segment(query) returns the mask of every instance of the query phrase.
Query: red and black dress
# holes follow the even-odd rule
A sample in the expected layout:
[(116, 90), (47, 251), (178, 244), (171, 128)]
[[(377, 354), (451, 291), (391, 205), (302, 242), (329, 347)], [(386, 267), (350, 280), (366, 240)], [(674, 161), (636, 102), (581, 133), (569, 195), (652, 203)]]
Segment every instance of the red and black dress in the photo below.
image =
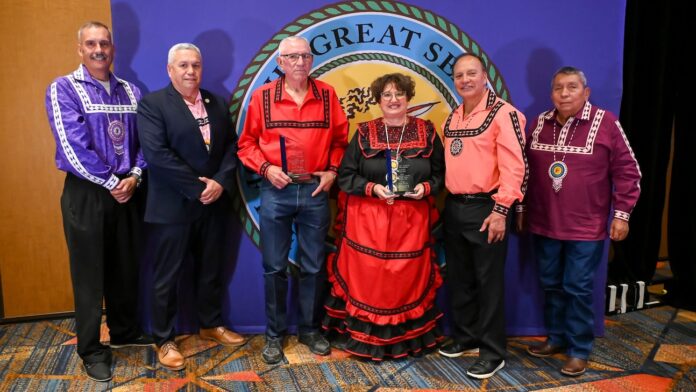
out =
[(434, 252), (431, 231), (438, 218), (433, 195), (442, 189), (444, 178), (444, 156), (442, 143), (430, 121), (409, 117), (402, 136), (402, 127), (388, 127), (391, 154), (394, 159), (398, 148), (401, 159), (408, 162), (413, 185), (423, 183), (426, 195), (419, 201), (399, 196), (391, 206), (371, 193), (376, 184), (386, 185), (385, 151), (387, 146), (384, 123), (379, 119), (360, 124), (346, 151), (339, 170), (338, 183), (341, 190), (338, 199), (338, 213), (335, 226), (337, 250), (328, 256), (327, 265), (331, 290), (325, 306), (327, 312), (322, 327), (330, 333), (330, 337), (345, 340), (345, 350), (356, 355), (378, 360), (402, 357), (436, 345), (443, 338), (437, 322), (442, 315), (435, 305), (436, 290), (442, 283)]

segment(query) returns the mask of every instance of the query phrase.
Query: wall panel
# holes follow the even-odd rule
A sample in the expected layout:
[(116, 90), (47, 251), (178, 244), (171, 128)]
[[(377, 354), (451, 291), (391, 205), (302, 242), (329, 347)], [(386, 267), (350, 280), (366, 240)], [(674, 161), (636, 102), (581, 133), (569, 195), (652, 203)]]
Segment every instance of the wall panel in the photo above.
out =
[(111, 25), (109, 1), (64, 0), (59, 2), (49, 1), (6, 1), (0, 9), (0, 36), (4, 37), (0, 49), (0, 92), (0, 145), (2, 149), (0, 156), (1, 180), (0, 195), (0, 270), (5, 318), (71, 311), (73, 306), (67, 251), (64, 240), (59, 202), (64, 175), (55, 168), (54, 159), (55, 146), (47, 121), (44, 106), (45, 89), (55, 77), (69, 73), (79, 65), (76, 31), (86, 20), (98, 20)]

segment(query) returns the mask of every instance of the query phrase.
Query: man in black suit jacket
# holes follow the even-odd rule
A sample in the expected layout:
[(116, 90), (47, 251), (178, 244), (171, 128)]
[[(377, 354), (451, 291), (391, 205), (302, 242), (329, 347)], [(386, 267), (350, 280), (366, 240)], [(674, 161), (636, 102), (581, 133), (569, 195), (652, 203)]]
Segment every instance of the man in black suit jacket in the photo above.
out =
[(200, 51), (194, 44), (175, 44), (169, 51), (167, 70), (171, 81), (170, 85), (143, 98), (138, 106), (138, 124), (143, 152), (150, 169), (145, 221), (150, 223), (153, 244), (156, 248), (154, 267), (153, 330), (158, 349), (158, 359), (163, 366), (174, 371), (185, 368), (185, 359), (175, 343), (174, 318), (177, 307), (176, 295), (177, 283), (183, 262), (189, 253), (193, 256), (195, 265), (196, 304), (201, 337), (229, 346), (244, 344), (244, 338), (224, 327), (221, 312), (222, 293), (220, 275), (224, 255), (225, 221), (231, 217), (229, 196), (223, 190), (232, 191), (236, 166), (236, 133), (232, 130), (224, 100), (200, 88), (202, 61)]

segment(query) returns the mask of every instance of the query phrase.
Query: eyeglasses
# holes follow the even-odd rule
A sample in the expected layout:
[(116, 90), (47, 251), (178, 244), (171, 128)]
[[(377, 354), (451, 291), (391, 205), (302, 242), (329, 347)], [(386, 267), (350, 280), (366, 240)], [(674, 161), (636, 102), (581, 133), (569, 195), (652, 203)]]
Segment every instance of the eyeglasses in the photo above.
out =
[(383, 92), (380, 94), (382, 99), (389, 100), (390, 100), (395, 97), (397, 100), (406, 96), (406, 93), (402, 91), (398, 91), (394, 93), (388, 92)]
[(280, 57), (283, 57), (287, 59), (291, 62), (296, 62), (301, 58), (305, 61), (307, 61), (313, 58), (313, 54), (309, 53), (293, 53), (291, 54), (281, 54)]

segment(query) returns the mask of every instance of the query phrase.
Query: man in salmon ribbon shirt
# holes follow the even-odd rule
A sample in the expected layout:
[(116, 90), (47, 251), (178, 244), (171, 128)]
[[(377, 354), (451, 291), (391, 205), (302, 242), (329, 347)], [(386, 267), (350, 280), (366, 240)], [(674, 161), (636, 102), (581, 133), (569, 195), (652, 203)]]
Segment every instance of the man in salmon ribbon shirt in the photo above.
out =
[[(640, 169), (622, 127), (614, 114), (591, 104), (589, 100), (590, 92), (584, 72), (576, 68), (567, 66), (560, 69), (553, 75), (551, 97), (554, 108), (539, 115), (526, 149), (531, 170), (529, 191), (525, 198), (525, 203), (518, 206), (516, 223), (518, 230), (527, 228), (532, 235), (532, 240), (539, 268), (540, 282), (545, 294), (544, 314), (548, 338), (545, 342), (528, 347), (526, 352), (535, 357), (547, 357), (564, 352), (568, 355), (560, 371), (566, 376), (578, 376), (585, 373), (594, 338), (593, 285), (595, 273), (604, 256), (604, 245), (607, 234), (614, 242), (625, 239), (629, 230), (628, 220), (640, 194)], [(613, 206), (611, 223), (607, 231), (607, 222)]]
[(348, 122), (334, 90), (330, 85), (309, 77), (313, 59), (308, 41), (304, 37), (295, 36), (285, 38), (280, 42), (277, 63), (285, 75), (262, 86), (254, 92), (250, 101), (242, 134), (239, 140), (239, 158), (244, 165), (264, 178), (261, 185), (260, 224), (265, 293), (265, 308), (267, 320), (266, 343), (262, 351), (262, 359), (270, 365), (283, 360), (282, 340), (287, 331), (286, 299), (288, 288), (287, 269), (293, 223), (296, 228), (300, 256), (297, 261), (300, 269), (298, 306), (299, 310), (298, 326), (299, 342), (308, 346), (313, 353), (324, 356), (330, 354), (330, 343), (319, 333), (322, 293), (326, 282), (324, 242), (330, 223), (328, 192), (337, 176), (337, 170), (347, 145)]
[(479, 351), (479, 358), (467, 371), (468, 376), (479, 379), (489, 378), (505, 366), (506, 346), (504, 311), (504, 265), (507, 252), (507, 232), (510, 225), (509, 210), (513, 203), (523, 198), (528, 171), (524, 154), (524, 115), (489, 89), (483, 59), (467, 52), (457, 59), (453, 68), (454, 85), (464, 102), (452, 112), (443, 129), (445, 140), (446, 186), (450, 193), (446, 199), (444, 213), (445, 248), (447, 264), (446, 278), (452, 313), (452, 341), (439, 349), (440, 354), (449, 357), (457, 357), (466, 352)]

